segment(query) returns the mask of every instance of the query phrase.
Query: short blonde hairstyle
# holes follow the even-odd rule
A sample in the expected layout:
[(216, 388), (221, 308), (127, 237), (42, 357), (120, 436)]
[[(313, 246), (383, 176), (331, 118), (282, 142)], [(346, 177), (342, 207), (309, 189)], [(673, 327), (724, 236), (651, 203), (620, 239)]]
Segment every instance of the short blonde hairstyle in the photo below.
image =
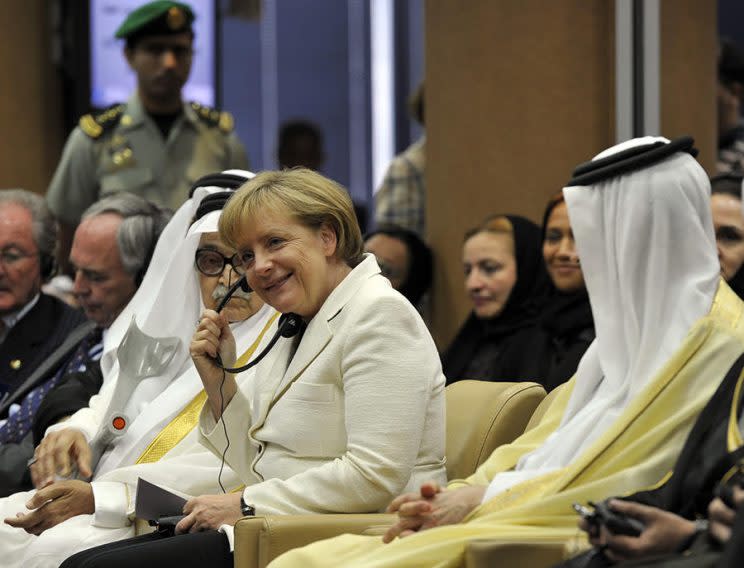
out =
[(318, 229), (325, 223), (335, 232), (337, 240), (336, 257), (354, 268), (363, 258), (363, 242), (361, 232), (349, 194), (342, 186), (314, 171), (304, 168), (295, 168), (290, 170), (261, 172), (238, 189), (228, 201), (220, 217), (219, 230), (222, 240), (236, 249), (246, 224), (265, 211), (280, 214), (288, 214), (302, 224), (313, 229)]

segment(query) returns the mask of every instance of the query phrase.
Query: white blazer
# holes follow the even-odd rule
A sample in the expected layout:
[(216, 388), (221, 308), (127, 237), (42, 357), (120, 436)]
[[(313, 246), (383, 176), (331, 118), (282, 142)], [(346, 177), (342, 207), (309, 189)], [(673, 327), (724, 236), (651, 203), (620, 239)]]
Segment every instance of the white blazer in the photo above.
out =
[[(257, 366), (255, 378), (234, 396), (223, 413), (230, 441), (225, 459), (246, 484), (244, 500), (255, 506), (257, 514), (350, 513), (384, 510), (392, 498), (407, 490), (416, 490), (424, 480), (445, 481), (445, 425), (444, 378), (435, 344), (416, 309), (382, 277), (374, 256), (369, 255), (336, 287), (309, 324), (301, 338), (281, 339), (264, 361)], [(200, 419), (201, 443), (221, 457), (226, 443), (222, 424), (216, 424), (206, 404)]]

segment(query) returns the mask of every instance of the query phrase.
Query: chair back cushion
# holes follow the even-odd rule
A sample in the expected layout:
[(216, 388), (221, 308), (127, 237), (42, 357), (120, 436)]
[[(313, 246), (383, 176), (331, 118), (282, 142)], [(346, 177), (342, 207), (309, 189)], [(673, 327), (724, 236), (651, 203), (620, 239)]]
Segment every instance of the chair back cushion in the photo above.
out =
[(535, 410), (526, 426), (525, 431), (529, 430), (537, 425), (546, 412), (548, 408), (553, 401), (562, 390), (562, 385), (558, 385), (560, 386), (552, 390), (544, 397)]
[(490, 455), (496, 447), (511, 442), (523, 433), (534, 411), (545, 396), (545, 390), (538, 383), (524, 382), (515, 383), (461, 380), (446, 387), (447, 437), (446, 441), (447, 469), (448, 479), (462, 479), (471, 475)]

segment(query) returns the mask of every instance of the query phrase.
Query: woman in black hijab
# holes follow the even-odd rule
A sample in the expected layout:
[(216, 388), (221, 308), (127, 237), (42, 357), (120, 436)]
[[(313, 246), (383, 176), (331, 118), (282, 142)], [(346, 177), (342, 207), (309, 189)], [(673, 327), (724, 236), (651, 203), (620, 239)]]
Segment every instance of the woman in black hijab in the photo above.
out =
[(718, 255), (721, 266), (721, 274), (729, 286), (740, 298), (744, 298), (744, 216), (742, 212), (742, 183), (743, 175), (739, 172), (732, 172), (717, 175), (711, 179), (711, 209), (718, 250)]
[(551, 282), (551, 286), (540, 315), (530, 355), (539, 366), (535, 371), (541, 384), (549, 391), (566, 381), (574, 374), (581, 358), (595, 336), (594, 324), (589, 301), (562, 191), (549, 201), (543, 217), (543, 238), (542, 253)]
[(541, 254), (541, 233), (539, 227), (527, 219), (518, 216), (506, 215), (490, 217), (479, 227), (467, 233), (463, 247), (463, 263), (465, 275), (465, 287), (473, 305), (473, 310), (451, 344), (442, 356), (443, 368), (448, 384), (464, 379), (499, 381), (534, 380), (539, 377), (530, 376), (530, 348), (538, 315), (539, 303), (549, 284)]

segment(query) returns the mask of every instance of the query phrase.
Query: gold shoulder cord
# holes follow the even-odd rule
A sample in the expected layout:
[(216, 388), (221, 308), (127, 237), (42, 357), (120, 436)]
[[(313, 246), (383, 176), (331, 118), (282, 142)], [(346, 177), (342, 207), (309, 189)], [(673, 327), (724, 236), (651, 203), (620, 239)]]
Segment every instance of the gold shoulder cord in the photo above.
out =
[(743, 370), (738, 379), (732, 399), (731, 408), (729, 417), (727, 439), (727, 445), (729, 452), (732, 452), (740, 447), (744, 444), (738, 423), (738, 407), (742, 386), (744, 382), (744, 372)]
[[(205, 391), (201, 390), (192, 400), (152, 441), (137, 460), (136, 464), (152, 463), (160, 460), (163, 456), (180, 442), (197, 424), (201, 410), (207, 398)], [(265, 334), (280, 314), (276, 312), (269, 320), (255, 341), (240, 357), (236, 362), (236, 366), (244, 365), (250, 358), (261, 342)]]

